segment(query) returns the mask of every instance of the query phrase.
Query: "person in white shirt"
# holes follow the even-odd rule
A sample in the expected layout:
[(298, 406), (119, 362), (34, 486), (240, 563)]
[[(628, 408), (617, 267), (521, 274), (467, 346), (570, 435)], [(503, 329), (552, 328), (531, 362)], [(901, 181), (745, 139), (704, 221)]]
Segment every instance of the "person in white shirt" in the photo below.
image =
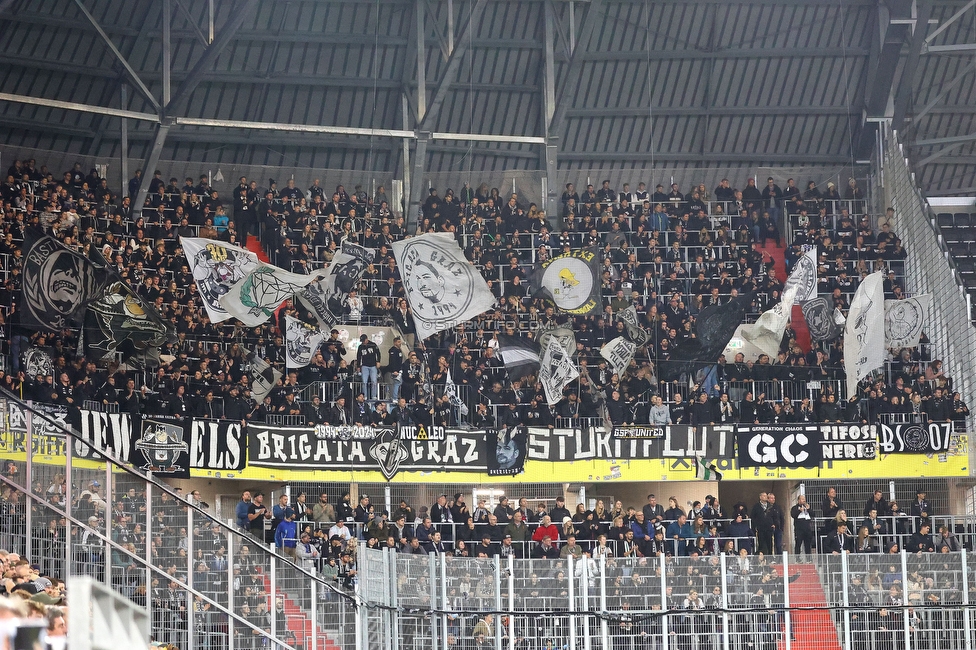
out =
[(349, 319), (358, 321), (361, 318), (364, 307), (362, 299), (358, 297), (357, 292), (353, 290), (349, 292), (349, 293), (346, 303), (349, 314)]
[(330, 528), (328, 535), (330, 540), (335, 536), (340, 537), (345, 543), (353, 536), (343, 520), (339, 520)]

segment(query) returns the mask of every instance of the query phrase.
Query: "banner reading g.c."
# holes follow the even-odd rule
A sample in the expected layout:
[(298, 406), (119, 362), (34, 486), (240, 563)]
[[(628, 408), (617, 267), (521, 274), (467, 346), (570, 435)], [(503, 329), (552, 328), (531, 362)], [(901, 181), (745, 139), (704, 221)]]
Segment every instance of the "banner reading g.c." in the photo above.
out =
[(822, 461), (822, 451), (819, 427), (815, 424), (800, 424), (798, 425), (760, 425), (740, 426), (737, 431), (738, 462), (741, 467), (818, 467)]

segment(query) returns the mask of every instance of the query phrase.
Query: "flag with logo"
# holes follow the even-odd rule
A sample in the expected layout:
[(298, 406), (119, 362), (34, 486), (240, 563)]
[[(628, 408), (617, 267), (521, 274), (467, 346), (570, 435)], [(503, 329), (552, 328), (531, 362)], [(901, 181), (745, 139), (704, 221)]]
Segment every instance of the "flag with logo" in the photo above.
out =
[(430, 233), (391, 243), (397, 264), (400, 269), (407, 300), (411, 308), (418, 339), (423, 340), (435, 333), (455, 326), (485, 312), (494, 305), (495, 299), (486, 282), (475, 266), (467, 260), (451, 233)]
[(174, 342), (176, 338), (172, 326), (159, 315), (154, 306), (145, 301), (124, 282), (120, 281), (111, 284), (100, 298), (90, 304), (85, 319), (82, 335), (85, 354), (93, 359), (114, 360), (118, 354), (124, 363), (140, 366), (158, 367), (160, 350), (168, 342)]
[(64, 246), (60, 241), (33, 228), (27, 228), (23, 243), (21, 322), (26, 329), (57, 331), (82, 323), (87, 306), (102, 294), (108, 282), (108, 274), (104, 265)]
[(538, 344), (534, 341), (527, 338), (516, 336), (499, 335), (497, 338), (499, 343), (497, 353), (505, 366), (509, 381), (515, 381), (536, 372), (540, 365), (540, 352)]
[(527, 429), (523, 424), (517, 427), (494, 429), (488, 429), (485, 433), (487, 474), (493, 476), (516, 475), (523, 472), (527, 453)]
[(556, 340), (570, 357), (576, 354), (577, 345), (575, 335), (571, 328), (564, 326), (560, 326), (541, 331), (539, 335), (539, 341), (540, 349), (544, 351), (547, 347), (550, 340)]
[(783, 295), (794, 286), (797, 290), (795, 297), (795, 302), (800, 303), (811, 300), (817, 296), (818, 279), (817, 266), (817, 247), (813, 247), (801, 256), (786, 281), (783, 288)]
[(532, 281), (534, 297), (542, 297), (552, 302), (558, 310), (576, 315), (584, 315), (598, 311), (602, 308), (601, 301), (601, 273), (600, 258), (596, 249), (591, 248), (572, 251), (551, 258), (541, 263), (536, 270)]
[(324, 276), (310, 283), (298, 294), (298, 298), (315, 316), (322, 328), (330, 328), (340, 321), (349, 292), (358, 285), (368, 265), (373, 262), (375, 251), (344, 239), (339, 250), (325, 271)]
[(839, 309), (835, 308), (831, 299), (825, 296), (819, 296), (801, 303), (802, 312), (812, 340), (819, 342), (830, 341), (840, 336), (845, 320)]
[(252, 351), (247, 357), (248, 364), (245, 372), (248, 376), (252, 399), (256, 404), (261, 404), (266, 396), (275, 388), (282, 376), (281, 372), (276, 369), (269, 363)]
[(285, 315), (285, 334), (286, 368), (301, 368), (310, 364), (314, 355), (318, 350), (322, 342), (326, 337), (325, 332), (313, 325), (308, 324), (290, 315)]
[(608, 363), (613, 373), (620, 375), (626, 370), (633, 358), (637, 348), (635, 344), (622, 336), (618, 336), (601, 347), (600, 354)]
[(790, 318), (795, 297), (800, 287), (794, 285), (784, 291), (781, 301), (760, 315), (755, 323), (741, 326), (739, 331), (741, 336), (771, 357), (776, 357), (780, 349), (784, 332)]
[(557, 404), (562, 398), (562, 393), (565, 386), (577, 378), (580, 373), (573, 362), (571, 357), (556, 337), (549, 337), (543, 349), (539, 374), (539, 379), (544, 388), (548, 405)]
[(859, 286), (851, 302), (844, 331), (844, 363), (847, 380), (847, 395), (855, 395), (858, 383), (872, 372), (884, 365), (885, 353), (885, 339), (883, 335), (885, 322), (885, 314), (883, 292), (884, 273), (879, 271), (869, 275)]
[(449, 398), (450, 404), (455, 408), (459, 409), (462, 416), (467, 415), (469, 411), (468, 407), (458, 394), (458, 390), (450, 372), (448, 372), (445, 385), (445, 393)]
[(232, 317), (219, 302), (219, 298), (230, 291), (233, 286), (245, 278), (248, 273), (260, 265), (260, 260), (255, 253), (246, 249), (215, 240), (203, 238), (180, 237), (180, 242), (189, 265), (195, 283), (211, 321), (217, 324)]
[(635, 306), (631, 305), (625, 309), (618, 311), (616, 315), (616, 320), (623, 322), (629, 338), (633, 343), (639, 347), (646, 344), (650, 339), (650, 335), (646, 330), (641, 327), (638, 314)]
[(269, 320), (281, 304), (317, 278), (318, 274), (309, 275), (292, 273), (263, 262), (253, 269), (228, 292), (219, 297), (219, 303), (227, 313), (240, 321), (247, 327), (255, 327)]
[(931, 302), (931, 294), (925, 294), (900, 300), (885, 300), (885, 347), (890, 348), (916, 347), (919, 343), (925, 314)]

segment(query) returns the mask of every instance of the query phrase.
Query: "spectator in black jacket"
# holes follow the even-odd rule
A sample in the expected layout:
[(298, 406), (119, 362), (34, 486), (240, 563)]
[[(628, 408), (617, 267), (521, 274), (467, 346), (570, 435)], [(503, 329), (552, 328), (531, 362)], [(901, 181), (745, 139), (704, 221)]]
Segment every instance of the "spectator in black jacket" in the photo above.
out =
[(920, 526), (918, 531), (911, 536), (906, 544), (905, 550), (910, 553), (921, 552), (930, 552), (934, 551), (934, 545), (930, 533), (931, 527), (929, 523), (923, 521)]

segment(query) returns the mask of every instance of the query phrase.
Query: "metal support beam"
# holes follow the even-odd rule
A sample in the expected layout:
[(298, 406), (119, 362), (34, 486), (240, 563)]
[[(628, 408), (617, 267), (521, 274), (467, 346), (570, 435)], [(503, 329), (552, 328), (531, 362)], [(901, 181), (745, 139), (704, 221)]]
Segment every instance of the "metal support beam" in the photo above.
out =
[[(123, 117), (120, 121), (121, 125), (120, 130), (120, 173), (121, 177), (120, 188), (120, 196), (125, 196), (129, 179), (128, 156), (129, 143), (128, 138), (128, 126), (127, 119)], [(126, 106), (128, 101), (126, 84), (122, 83), (120, 86), (120, 101), (122, 107)]]
[(126, 59), (112, 41), (108, 34), (103, 30), (101, 26), (95, 18), (87, 9), (84, 5), (83, 0), (75, 0), (75, 3), (97, 32), (110, 50), (123, 67), (133, 83), (156, 110), (159, 111), (161, 106)]
[(963, 146), (966, 142), (957, 142), (944, 147), (917, 162), (917, 166), (921, 167), (942, 158), (953, 151)]
[(229, 43), (258, 3), (247, 0), (239, 0), (234, 6), (230, 17), (214, 38), (212, 42), (191, 70), (190, 74), (181, 82), (172, 99), (164, 108), (166, 114), (171, 115), (178, 113), (189, 97), (203, 79), (203, 74), (211, 68), (216, 59)]
[(419, 210), (424, 198), (424, 180), (426, 168), (427, 148), (431, 134), (423, 131), (418, 131), (416, 145), (413, 160), (411, 176), (411, 195), (406, 210), (406, 222), (408, 231), (413, 232), (419, 223)]
[(548, 131), (555, 111), (555, 62), (554, 53), (556, 33), (555, 25), (557, 21), (551, 1), (547, 1), (542, 9), (544, 16), (544, 41), (542, 111), (542, 130), (548, 141), (541, 149), (543, 167), (546, 171), (547, 186), (547, 196), (543, 197), (545, 211), (549, 217), (557, 219), (561, 216), (557, 200), (559, 183), (557, 175), (558, 161), (557, 156), (558, 152), (557, 137)]
[(141, 213), (142, 206), (144, 205), (148, 194), (149, 184), (149, 180), (153, 178), (155, 169), (158, 165), (166, 138), (171, 127), (167, 124), (161, 123), (156, 126), (153, 144), (142, 166), (143, 171), (139, 188), (135, 200), (132, 202), (133, 214), (137, 215)]
[(424, 120), (427, 110), (426, 69), (426, 31), (425, 27), (426, 13), (424, 3), (417, 1), (415, 5), (416, 11), (415, 24), (416, 36), (417, 73), (416, 118), (418, 124)]
[(916, 0), (916, 21), (910, 42), (908, 53), (899, 83), (895, 91), (894, 112), (892, 127), (900, 132), (908, 109), (918, 71), (918, 64), (928, 25), (928, 20), (932, 12), (933, 0)]
[(914, 147), (919, 147), (941, 145), (956, 144), (976, 141), (976, 133), (972, 133), (968, 135), (956, 136), (923, 140), (918, 140), (911, 144)]
[(579, 87), (584, 57), (583, 54), (587, 51), (594, 32), (595, 24), (604, 20), (605, 0), (592, 0), (585, 18), (582, 22), (581, 32), (578, 37), (570, 58), (569, 65), (558, 91), (554, 113), (546, 132), (557, 136), (561, 134), (566, 112), (572, 102), (573, 95)]
[(183, 3), (182, 0), (175, 0), (177, 6), (186, 19), (186, 20), (204, 47), (207, 47), (209, 44), (206, 37), (196, 24), (195, 19)]
[(158, 115), (91, 105), (73, 102), (33, 97), (7, 93), (0, 93), (0, 101), (5, 101), (39, 106), (119, 117), (144, 121), (156, 122), (160, 120)]
[(867, 158), (876, 145), (876, 126), (870, 119), (890, 116), (889, 105), (895, 85), (895, 77), (901, 57), (901, 49), (908, 33), (908, 25), (891, 23), (893, 19), (911, 18), (909, 6), (906, 14), (892, 12), (904, 8), (899, 6), (891, 7), (879, 2), (875, 15), (876, 27), (871, 44), (867, 77), (870, 80), (865, 91), (864, 116), (861, 121), (859, 134), (853, 154), (858, 158)]
[(162, 100), (164, 106), (169, 105), (171, 98), (171, 34), (172, 12), (171, 0), (163, 0), (162, 5), (163, 38), (162, 43)]
[(941, 45), (937, 46), (927, 45), (923, 48), (926, 54), (952, 54), (970, 52), (976, 50), (976, 43), (962, 43), (964, 44)]
[(919, 111), (915, 113), (911, 117), (911, 125), (916, 126), (921, 119), (939, 105), (943, 101), (950, 91), (960, 84), (965, 78), (969, 74), (976, 70), (976, 61), (973, 61), (960, 71), (952, 80), (947, 83), (942, 85), (937, 95)]
[(927, 46), (930, 43), (964, 15), (968, 11), (974, 7), (976, 7), (976, 0), (971, 0), (968, 3), (926, 37), (924, 42)]
[(437, 117), (440, 109), (446, 98), (450, 87), (456, 80), (461, 61), (468, 49), (470, 39), (469, 26), (479, 25), (488, 0), (475, 0), (471, 7), (468, 19), (457, 38), (457, 43), (448, 60), (442, 77), (434, 91), (433, 95), (425, 113), (417, 126), (418, 132), (427, 129)]
[(446, 62), (449, 58), (451, 53), (452, 47), (444, 33), (441, 29), (439, 22), (437, 20), (437, 15), (431, 3), (431, 0), (424, 0), (427, 14), (432, 17), (431, 24), (438, 41), (442, 54), (443, 58)]

